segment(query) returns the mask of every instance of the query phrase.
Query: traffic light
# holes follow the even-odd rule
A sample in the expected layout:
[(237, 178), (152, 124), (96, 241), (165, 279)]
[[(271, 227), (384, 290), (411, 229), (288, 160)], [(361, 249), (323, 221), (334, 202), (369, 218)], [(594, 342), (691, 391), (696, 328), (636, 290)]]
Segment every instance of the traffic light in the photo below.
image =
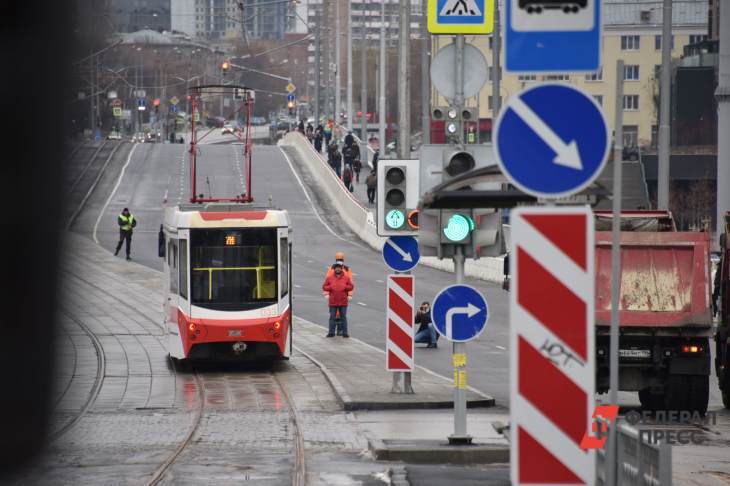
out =
[(221, 65), (221, 69), (222, 75), (226, 75), (230, 69), (230, 64), (228, 61), (224, 61)]
[(379, 236), (388, 236), (412, 234), (417, 234), (419, 227), (419, 214), (417, 209), (419, 184), (419, 160), (382, 160), (378, 162), (377, 185), (377, 231)]
[(463, 255), (467, 258), (477, 259), (483, 257), (503, 255), (506, 251), (501, 222), (501, 211), (494, 209), (484, 208), (476, 209), (424, 209), (420, 211), (419, 247), (422, 256), (434, 256), (440, 258), (450, 258), (454, 256), (456, 247), (461, 246)]
[[(474, 169), (491, 166), (497, 164), (491, 144), (476, 144), (463, 146), (457, 145), (427, 144), (421, 146), (420, 158), (421, 162), (420, 169), (420, 191), (419, 198), (435, 186), (448, 181), (462, 174)], [(487, 187), (479, 184), (471, 189), (482, 189)]]
[(289, 102), (288, 100), (287, 106), (289, 111), (289, 115), (295, 115), (295, 105), (296, 107), (295, 101), (291, 100)]

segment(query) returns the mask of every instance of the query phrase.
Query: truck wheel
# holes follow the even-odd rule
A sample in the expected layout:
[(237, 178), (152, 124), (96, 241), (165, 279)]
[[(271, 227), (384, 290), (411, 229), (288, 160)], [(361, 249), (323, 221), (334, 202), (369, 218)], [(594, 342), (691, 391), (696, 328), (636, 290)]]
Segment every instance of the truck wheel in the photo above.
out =
[(687, 391), (689, 410), (694, 412), (698, 412), (702, 415), (705, 415), (707, 411), (709, 398), (709, 376), (703, 375), (693, 375), (688, 377), (689, 388)]
[(662, 408), (664, 404), (664, 395), (660, 393), (652, 392), (650, 388), (646, 388), (639, 391), (639, 399), (643, 410), (654, 411)]
[(689, 376), (685, 375), (668, 375), (665, 391), (664, 408), (667, 410), (688, 410), (689, 400)]

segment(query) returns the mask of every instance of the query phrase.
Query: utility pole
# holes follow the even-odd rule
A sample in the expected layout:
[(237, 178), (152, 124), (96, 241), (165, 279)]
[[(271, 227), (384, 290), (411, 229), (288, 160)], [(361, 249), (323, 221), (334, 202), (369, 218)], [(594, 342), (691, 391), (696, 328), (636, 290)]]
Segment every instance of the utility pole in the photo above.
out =
[(326, 30), (326, 42), (324, 48), (325, 74), (326, 72), (325, 81), (324, 106), (325, 117), (329, 119), (332, 112), (331, 109), (331, 95), (330, 91), (331, 85), (331, 58), (330, 54), (331, 50), (331, 37), (329, 28), (324, 26), (329, 25), (330, 20), (329, 15), (329, 4), (330, 0), (323, 0), (324, 20), (321, 27)]
[(399, 123), (398, 146), (398, 154), (401, 159), (410, 159), (410, 103), (408, 86), (409, 66), (410, 58), (409, 53), (410, 31), (410, 0), (399, 0), (399, 34), (398, 38), (399, 42), (398, 58), (398, 112)]
[[(361, 146), (360, 151), (362, 159), (367, 164), (367, 117), (366, 117), (368, 108), (367, 103), (367, 87), (368, 83), (367, 62), (368, 55), (367, 42), (367, 26), (365, 18), (363, 14), (362, 28), (361, 51), (361, 114)], [(363, 13), (365, 10), (365, 5), (363, 0)]]
[(348, 2), (347, 33), (347, 125), (350, 130), (354, 129), (353, 110), (353, 56), (352, 31), (353, 27), (352, 20), (352, 2)]
[(422, 49), (421, 50), (421, 88), (422, 122), (422, 144), (430, 144), (430, 83), (429, 54), (430, 38), (427, 26), (427, 10), (428, 0), (421, 0), (422, 5), (421, 10), (422, 14), (421, 21)]
[[(616, 405), (619, 382), (618, 372), (619, 348), (619, 317), (620, 283), (619, 278), (621, 265), (620, 240), (620, 219), (622, 199), (623, 129), (623, 102), (624, 64), (623, 60), (618, 60), (616, 64), (616, 85), (615, 116), (613, 175), (613, 208), (612, 231), (611, 272), (611, 311), (609, 357), (609, 403)], [(616, 427), (611, 424), (609, 432), (609, 447), (607, 457), (607, 486), (618, 486), (617, 449), (617, 441)]]
[(335, 75), (335, 116), (334, 114), (335, 130), (340, 123), (341, 103), (341, 30), (340, 7), (340, 1), (335, 1), (335, 51), (336, 58), (335, 65), (336, 72)]
[(379, 56), (380, 60), (379, 81), (379, 105), (378, 109), (379, 119), (379, 136), (380, 156), (385, 156), (386, 136), (385, 124), (386, 122), (386, 105), (385, 101), (386, 91), (386, 41), (385, 43), (386, 30), (385, 1), (381, 1), (381, 16), (380, 39), (380, 49)]
[(715, 95), (718, 102), (718, 133), (717, 172), (717, 235), (724, 234), (724, 213), (730, 210), (730, 188), (727, 183), (730, 179), (730, 138), (728, 134), (730, 130), (730, 6), (727, 1), (720, 4), (719, 27), (719, 81)]
[(660, 112), (658, 166), (658, 209), (669, 209), (669, 182), (670, 160), (670, 109), (671, 83), (672, 13), (672, 0), (664, 0), (663, 7), (662, 52), (662, 60), (660, 94)]
[[(493, 127), (501, 108), (501, 67), (500, 63), (501, 49), (501, 34), (499, 0), (494, 0), (494, 28), (492, 40), (492, 58), (493, 63), (492, 72), (492, 113)], [(477, 124), (479, 124), (479, 115), (477, 115)], [(479, 132), (479, 128), (477, 125), (477, 132)]]
[(92, 141), (95, 140), (95, 134), (96, 122), (94, 101), (95, 91), (95, 73), (94, 62), (93, 49), (92, 54), (89, 58), (89, 66), (90, 88), (90, 94), (89, 98), (90, 108), (90, 120), (89, 118), (91, 133), (91, 137)]
[(315, 28), (315, 73), (314, 100), (315, 122), (315, 128), (320, 122), (320, 109), (321, 87), (321, 64), (320, 60), (321, 56), (321, 35), (323, 11), (321, 4), (318, 8), (317, 22)]

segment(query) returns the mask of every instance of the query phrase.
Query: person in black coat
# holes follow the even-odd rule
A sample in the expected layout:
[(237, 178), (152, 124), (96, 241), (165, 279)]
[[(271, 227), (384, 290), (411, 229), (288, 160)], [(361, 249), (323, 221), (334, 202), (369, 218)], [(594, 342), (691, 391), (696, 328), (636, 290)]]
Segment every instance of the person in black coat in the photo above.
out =
[(415, 337), (415, 343), (427, 343), (429, 348), (437, 348), (438, 334), (432, 322), (430, 310), (430, 303), (427, 301), (423, 301), (415, 317), (415, 323), (420, 325)]

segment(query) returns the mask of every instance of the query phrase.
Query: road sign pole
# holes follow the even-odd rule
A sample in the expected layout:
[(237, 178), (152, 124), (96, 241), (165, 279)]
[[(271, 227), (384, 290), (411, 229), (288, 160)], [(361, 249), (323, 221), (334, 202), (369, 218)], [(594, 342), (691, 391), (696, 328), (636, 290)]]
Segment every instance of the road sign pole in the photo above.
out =
[[(455, 92), (454, 103), (455, 107), (460, 114), (464, 106), (464, 52), (465, 36), (460, 34), (455, 36), (455, 46), (456, 50), (455, 59)], [(458, 143), (463, 143), (464, 127), (461, 117), (459, 115), (457, 125)]]
[[(618, 403), (617, 395), (618, 391), (619, 329), (619, 300), (620, 284), (619, 280), (621, 260), (620, 249), (620, 223), (622, 191), (622, 112), (624, 65), (623, 60), (618, 60), (616, 75), (617, 79), (616, 102), (615, 144), (616, 148), (614, 157), (613, 178), (613, 209), (612, 232), (611, 265), (611, 313), (609, 359), (609, 404), (614, 405)], [(609, 433), (609, 443), (607, 469), (607, 485), (612, 486), (617, 485), (617, 457), (616, 428), (611, 425)]]
[[(449, 444), (455, 445), (466, 444), (471, 444), (472, 438), (467, 435), (466, 416), (466, 393), (467, 380), (466, 367), (467, 359), (465, 342), (453, 342), (452, 361), (454, 368), (454, 433), (448, 437)], [(453, 258), (456, 280), (457, 285), (463, 283), (465, 258), (463, 252), (463, 248), (457, 244)]]

